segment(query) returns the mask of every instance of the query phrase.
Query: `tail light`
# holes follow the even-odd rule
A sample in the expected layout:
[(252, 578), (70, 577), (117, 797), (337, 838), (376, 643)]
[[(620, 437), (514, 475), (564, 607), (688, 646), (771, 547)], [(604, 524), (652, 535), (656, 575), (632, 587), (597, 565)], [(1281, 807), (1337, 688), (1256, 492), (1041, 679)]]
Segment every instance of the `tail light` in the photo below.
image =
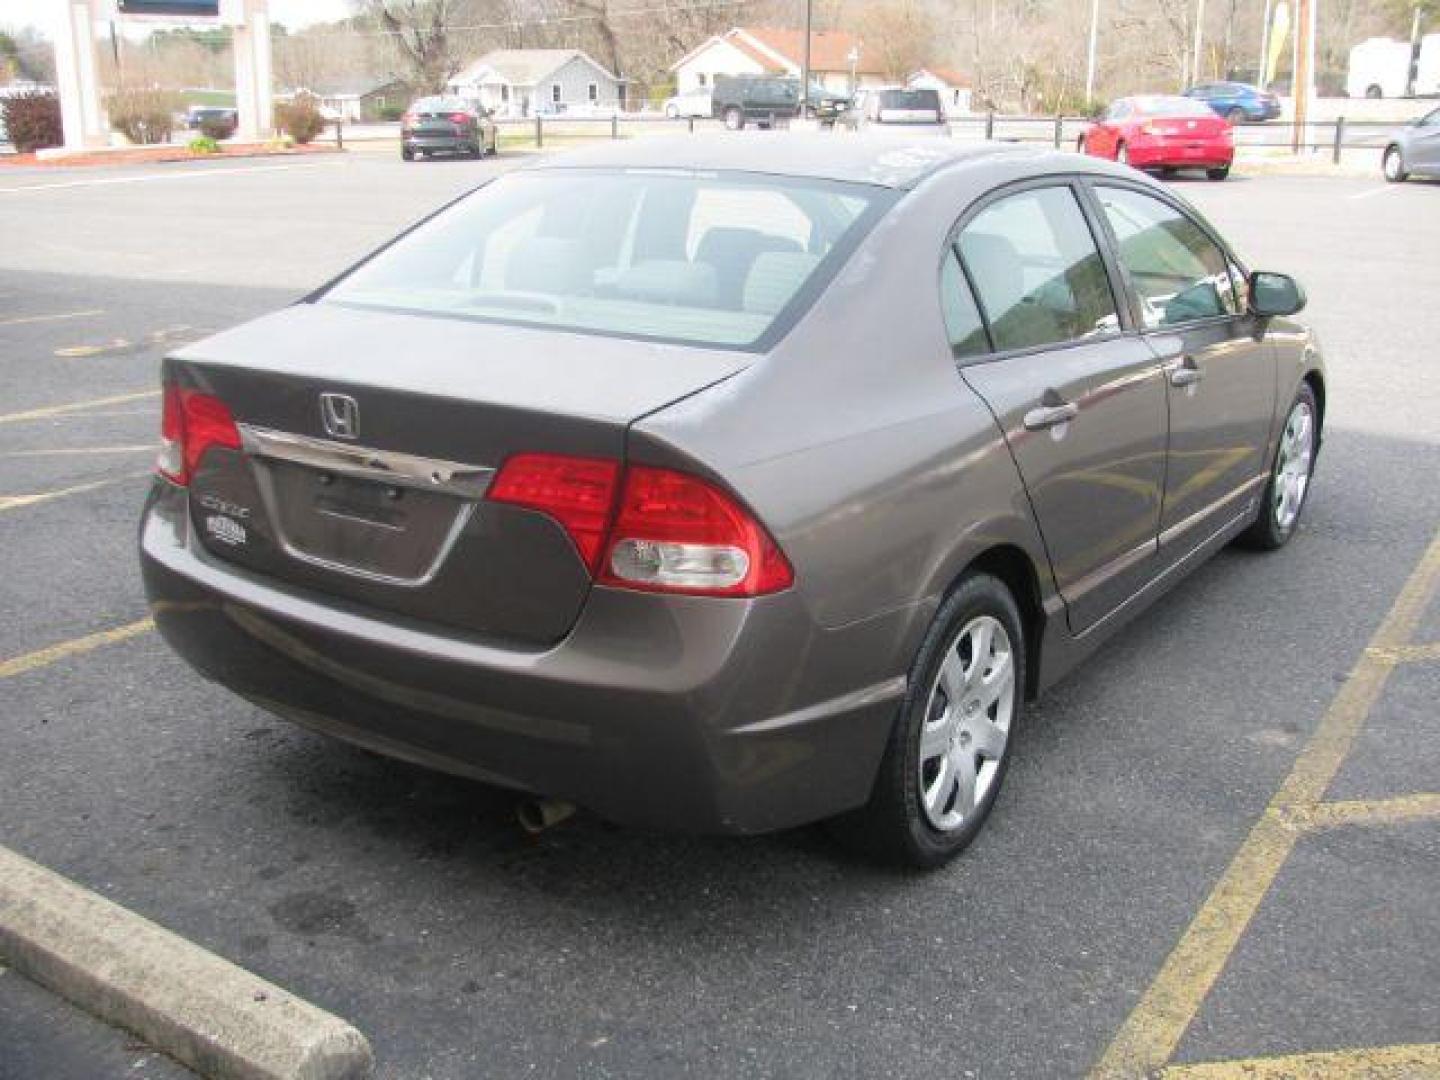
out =
[(671, 470), (640, 465), (622, 469), (614, 461), (543, 454), (522, 454), (508, 459), (489, 490), (488, 499), (545, 512), (565, 528), (593, 576), (606, 585), (645, 591), (740, 597), (758, 596), (786, 589), (793, 584), (793, 569), (763, 526), (728, 494), (703, 479)]
[(241, 445), (240, 435), (230, 410), (218, 397), (169, 384), (164, 388), (162, 414), (162, 449), (157, 462), (157, 469), (164, 477), (181, 486), (188, 485), (206, 451), (212, 447), (239, 449)]
[(566, 529), (592, 576), (596, 570), (615, 493), (620, 464), (614, 461), (528, 452), (508, 459), (489, 489), (487, 497), (492, 501), (520, 506), (546, 513)]
[(414, 126), (417, 118), (413, 113), (406, 112), (401, 118), (401, 123), (402, 129), (408, 129)]
[(451, 122), (458, 125), (462, 125), (468, 122), (470, 118), (469, 114), (462, 112), (456, 112), (451, 114), (449, 118)]

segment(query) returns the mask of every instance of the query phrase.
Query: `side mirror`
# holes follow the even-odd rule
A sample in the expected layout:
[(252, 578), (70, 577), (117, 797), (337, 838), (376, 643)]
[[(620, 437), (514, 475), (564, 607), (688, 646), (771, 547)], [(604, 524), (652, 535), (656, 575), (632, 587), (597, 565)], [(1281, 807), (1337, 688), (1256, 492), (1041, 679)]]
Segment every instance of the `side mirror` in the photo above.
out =
[(1252, 313), (1261, 317), (1282, 317), (1296, 314), (1305, 307), (1307, 300), (1304, 291), (1296, 280), (1288, 275), (1279, 273), (1256, 271), (1250, 275), (1250, 308)]

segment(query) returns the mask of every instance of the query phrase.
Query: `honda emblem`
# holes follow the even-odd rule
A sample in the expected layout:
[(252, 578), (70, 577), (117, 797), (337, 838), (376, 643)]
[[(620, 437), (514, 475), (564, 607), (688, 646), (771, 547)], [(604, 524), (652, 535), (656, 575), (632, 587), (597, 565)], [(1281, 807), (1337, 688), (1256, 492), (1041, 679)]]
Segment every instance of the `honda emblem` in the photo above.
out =
[(358, 404), (354, 398), (347, 395), (336, 393), (321, 393), (320, 398), (320, 409), (323, 426), (326, 432), (335, 438), (354, 439), (359, 436), (359, 415)]

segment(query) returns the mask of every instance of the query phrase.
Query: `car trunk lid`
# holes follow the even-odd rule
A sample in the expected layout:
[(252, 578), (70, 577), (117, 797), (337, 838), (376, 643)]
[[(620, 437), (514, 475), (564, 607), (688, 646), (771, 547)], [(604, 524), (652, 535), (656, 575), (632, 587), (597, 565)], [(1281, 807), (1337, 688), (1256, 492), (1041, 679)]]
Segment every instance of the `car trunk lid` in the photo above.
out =
[(264, 575), (382, 611), (537, 646), (555, 642), (571, 628), (590, 585), (590, 572), (563, 527), (541, 513), (484, 499), (495, 472), (512, 454), (536, 452), (620, 461), (631, 421), (740, 371), (750, 354), (327, 305), (304, 303), (188, 347), (167, 360), (167, 381), (219, 398), (237, 421), (241, 446), (209, 449), (189, 481), (192, 519), (198, 540), (212, 556)]

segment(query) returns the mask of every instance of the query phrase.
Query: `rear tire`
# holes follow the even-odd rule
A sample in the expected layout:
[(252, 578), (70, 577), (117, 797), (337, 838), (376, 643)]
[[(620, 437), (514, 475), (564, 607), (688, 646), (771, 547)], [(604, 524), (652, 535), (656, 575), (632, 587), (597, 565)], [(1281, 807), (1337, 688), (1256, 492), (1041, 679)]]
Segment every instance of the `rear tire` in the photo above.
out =
[(742, 130), (745, 125), (745, 120), (743, 112), (740, 108), (732, 106), (725, 109), (723, 116), (725, 126), (727, 130), (736, 131)]
[(415, 152), (411, 149), (402, 147), (401, 152), (402, 160), (409, 162), (414, 160)]
[(1006, 585), (990, 574), (968, 574), (941, 605), (915, 657), (870, 800), (863, 808), (835, 820), (831, 827), (842, 841), (881, 861), (922, 869), (939, 867), (958, 855), (978, 834), (993, 807), (1007, 770), (1015, 735), (1022, 720), (1026, 674), (1026, 650), (1019, 610)]
[(1258, 550), (1275, 550), (1287, 543), (1296, 531), (1310, 490), (1320, 431), (1320, 416), (1314, 392), (1308, 383), (1301, 383), (1279, 438), (1258, 518), (1239, 538), (1241, 545)]
[(1233, 126), (1238, 126), (1246, 122), (1247, 116), (1244, 110), (1239, 107), (1235, 107), (1228, 110), (1225, 114), (1225, 119)]
[(1210, 168), (1206, 169), (1206, 175), (1210, 181), (1218, 182), (1226, 180), (1230, 172), (1230, 165), (1217, 168)]
[(1382, 171), (1386, 180), (1392, 183), (1400, 183), (1406, 181), (1410, 175), (1405, 166), (1402, 152), (1398, 145), (1390, 145), (1385, 151), (1382, 160)]

